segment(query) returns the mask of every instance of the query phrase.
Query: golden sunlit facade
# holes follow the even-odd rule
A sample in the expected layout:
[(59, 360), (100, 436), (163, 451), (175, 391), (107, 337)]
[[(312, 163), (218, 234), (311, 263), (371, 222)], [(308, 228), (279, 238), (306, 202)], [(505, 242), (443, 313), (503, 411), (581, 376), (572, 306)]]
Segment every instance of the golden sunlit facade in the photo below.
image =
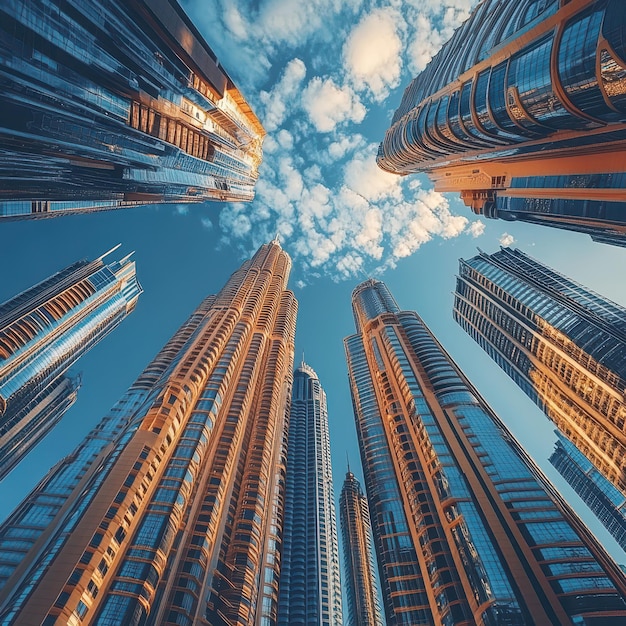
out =
[(473, 211), (486, 217), (523, 221), (589, 233), (595, 240), (626, 246), (626, 125), (623, 118), (626, 111), (626, 14), (621, 0), (522, 0), (518, 2), (484, 0), (407, 88), (379, 150), (378, 163), (383, 170), (400, 174), (426, 172), (438, 191), (457, 191)]
[(589, 460), (604, 477), (626, 495), (626, 405), (623, 398), (626, 384), (626, 312), (623, 308), (573, 282), (517, 250), (505, 249), (491, 255), (483, 253), (461, 264), (455, 297), (454, 314), (456, 320), (542, 409), (558, 428)]
[(62, 461), (22, 503), (0, 529), (0, 624), (171, 625), (222, 625), (241, 624), (270, 626), (276, 622), (287, 442), (286, 434), (292, 378), (297, 301), (287, 287), (291, 261), (276, 241), (264, 246), (235, 272), (219, 294), (207, 297), (119, 402), (71, 455)]

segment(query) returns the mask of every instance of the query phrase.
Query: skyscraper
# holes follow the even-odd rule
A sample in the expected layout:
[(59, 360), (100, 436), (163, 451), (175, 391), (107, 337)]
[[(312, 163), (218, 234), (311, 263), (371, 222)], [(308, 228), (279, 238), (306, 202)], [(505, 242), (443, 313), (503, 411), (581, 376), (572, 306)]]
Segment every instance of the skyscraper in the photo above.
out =
[(384, 283), (369, 279), (353, 291), (353, 309), (358, 333), (345, 340), (358, 435), (388, 625), (449, 624), (560, 624), (585, 623), (622, 624), (626, 618), (626, 577), (562, 499), (461, 372), (416, 313), (400, 310)]
[(610, 483), (576, 447), (560, 433), (556, 430), (557, 438), (555, 449), (549, 459), (551, 463), (589, 507), (626, 552), (626, 496)]
[(213, 52), (175, 0), (53, 0), (44, 4), (12, 0), (0, 4), (0, 107), (3, 112), (0, 121), (0, 218), (45, 217), (165, 202), (201, 202), (207, 200), (252, 200), (262, 154), (261, 146), (265, 131)]
[(297, 301), (286, 288), (291, 260), (275, 241), (264, 246), (234, 273), (219, 293), (204, 300), (113, 408), (74, 451), (54, 468), (0, 527), (0, 624), (9, 624), (176, 625), (276, 624), (276, 616), (285, 477), (287, 412), (291, 390)]
[(80, 379), (64, 376), (78, 359), (122, 322), (134, 308), (142, 290), (136, 278), (135, 265), (130, 256), (105, 264), (104, 259), (110, 252), (93, 261), (77, 262), (0, 305), (0, 478), (4, 477), (38, 441), (52, 429), (75, 400)]
[(344, 560), (345, 586), (349, 618), (345, 626), (383, 626), (378, 596), (378, 586), (375, 570), (372, 547), (372, 535), (368, 504), (358, 481), (352, 472), (348, 470), (340, 496), (340, 514)]
[(590, 233), (595, 240), (626, 246), (626, 177), (624, 173), (626, 126), (626, 16), (622, 0), (522, 0), (515, 2), (484, 0), (407, 88), (379, 150), (378, 163), (382, 169), (399, 174), (426, 171), (438, 191), (459, 191), (465, 204), (484, 217), (523, 221)]
[(279, 626), (341, 626), (343, 621), (337, 532), (332, 475), (326, 395), (314, 370), (303, 361), (294, 373), (288, 433), (288, 447), (284, 515), (282, 566), (279, 589), (278, 622)]
[(546, 414), (572, 443), (576, 445), (610, 482), (626, 494), (626, 404), (623, 397), (626, 384), (626, 310), (529, 257), (520, 251), (505, 248), (491, 255), (482, 252), (468, 261), (461, 260), (454, 302), (454, 318)]

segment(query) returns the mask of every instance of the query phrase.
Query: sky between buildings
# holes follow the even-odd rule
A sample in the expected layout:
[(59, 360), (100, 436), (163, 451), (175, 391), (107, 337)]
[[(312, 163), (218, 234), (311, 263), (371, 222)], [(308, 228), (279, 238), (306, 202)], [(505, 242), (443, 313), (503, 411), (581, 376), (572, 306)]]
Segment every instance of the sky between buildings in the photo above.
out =
[(468, 0), (398, 0), (384, 3), (355, 0), (185, 0), (183, 5), (268, 130), (256, 199), (250, 204), (165, 205), (2, 225), (0, 252), (0, 302), (79, 259), (93, 259), (121, 241), (120, 255), (135, 250), (138, 277), (145, 290), (134, 313), (78, 363), (74, 371), (84, 374), (78, 401), (55, 430), (0, 485), (0, 519), (4, 519), (53, 464), (70, 451), (103, 416), (207, 293), (216, 293), (242, 261), (277, 234), (294, 263), (290, 284), (299, 301), (296, 364), (303, 358), (316, 370), (327, 393), (336, 496), (340, 490), (349, 456), (352, 471), (362, 480), (342, 340), (354, 331), (350, 301), (351, 290), (369, 275), (385, 280), (402, 309), (416, 309), (479, 390), (617, 560), (626, 564), (626, 556), (548, 462), (555, 440), (550, 422), (499, 368), (452, 320), (452, 296), (459, 259), (475, 255), (477, 245), (488, 253), (510, 244), (624, 306), (626, 250), (591, 242), (589, 236), (529, 225), (477, 219), (455, 196), (435, 193), (425, 176), (398, 178), (376, 169), (375, 153), (408, 81), (421, 70), (476, 2)]

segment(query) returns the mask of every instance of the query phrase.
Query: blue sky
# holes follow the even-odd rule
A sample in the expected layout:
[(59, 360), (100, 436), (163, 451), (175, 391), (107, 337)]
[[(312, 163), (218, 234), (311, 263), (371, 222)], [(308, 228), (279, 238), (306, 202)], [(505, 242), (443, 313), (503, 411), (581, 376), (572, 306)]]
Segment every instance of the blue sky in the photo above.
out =
[(122, 255), (134, 249), (139, 279), (145, 289), (136, 311), (74, 368), (84, 374), (79, 399), (62, 422), (0, 486), (0, 518), (4, 518), (55, 462), (68, 453), (107, 411), (206, 294), (217, 292), (242, 260), (277, 233), (295, 262), (290, 283), (299, 301), (296, 363), (304, 351), (306, 361), (316, 370), (327, 393), (336, 490), (341, 489), (348, 453), (353, 471), (361, 477), (342, 341), (354, 331), (350, 303), (351, 290), (371, 274), (387, 282), (402, 308), (417, 310), (476, 386), (620, 563), (626, 563), (626, 556), (547, 462), (555, 441), (549, 421), (452, 320), (452, 295), (459, 258), (473, 256), (477, 246), (491, 253), (501, 244), (512, 245), (625, 306), (624, 273), (626, 250), (593, 243), (588, 236), (546, 228), (478, 219), (453, 195), (438, 195), (424, 176), (397, 178), (375, 168), (374, 155), (404, 88), (476, 4), (467, 0), (400, 0), (383, 4), (354, 0), (256, 0), (186, 0), (184, 6), (268, 130), (256, 199), (251, 204), (217, 204), (148, 207), (37, 221), (2, 224), (0, 302), (80, 258), (95, 258), (120, 241)]

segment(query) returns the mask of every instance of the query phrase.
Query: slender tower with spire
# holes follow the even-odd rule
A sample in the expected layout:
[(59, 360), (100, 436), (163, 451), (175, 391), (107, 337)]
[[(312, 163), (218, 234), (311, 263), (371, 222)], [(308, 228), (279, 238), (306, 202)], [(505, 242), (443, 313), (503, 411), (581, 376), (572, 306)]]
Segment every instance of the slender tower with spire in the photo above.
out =
[(272, 624), (276, 622), (287, 444), (286, 429), (291, 390), (297, 301), (287, 287), (291, 261), (275, 242), (263, 246), (235, 272), (218, 294), (206, 297), (115, 406), (70, 455), (60, 462), (38, 485), (0, 527), (0, 624), (85, 624), (107, 626)]
[(348, 461), (348, 468), (341, 492), (339, 505), (344, 559), (345, 591), (347, 601), (348, 619), (345, 626), (383, 626), (378, 596), (379, 592), (374, 563), (372, 547), (372, 538), (368, 504), (357, 479), (351, 471)]
[(278, 626), (341, 626), (343, 622), (337, 528), (333, 486), (326, 396), (315, 371), (305, 363), (303, 353), (301, 365), (295, 370), (289, 424), (282, 563), (279, 593)]
[(105, 263), (104, 259), (118, 249), (119, 245), (93, 261), (80, 261), (69, 266), (0, 305), (0, 478), (4, 477), (23, 458), (25, 454), (55, 426), (75, 400), (80, 381), (79, 376), (68, 376), (67, 372), (81, 357), (115, 328), (133, 311), (142, 290), (136, 278), (135, 264), (130, 258), (132, 253), (119, 260)]

